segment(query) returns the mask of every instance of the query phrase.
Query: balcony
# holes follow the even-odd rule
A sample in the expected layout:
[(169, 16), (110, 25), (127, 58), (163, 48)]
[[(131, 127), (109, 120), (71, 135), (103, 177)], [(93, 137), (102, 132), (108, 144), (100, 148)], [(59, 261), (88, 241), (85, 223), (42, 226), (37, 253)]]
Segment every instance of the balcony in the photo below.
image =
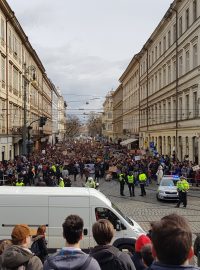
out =
[(21, 135), (22, 133), (22, 127), (20, 126), (16, 126), (18, 127), (14, 127), (10, 128), (11, 133), (14, 135)]

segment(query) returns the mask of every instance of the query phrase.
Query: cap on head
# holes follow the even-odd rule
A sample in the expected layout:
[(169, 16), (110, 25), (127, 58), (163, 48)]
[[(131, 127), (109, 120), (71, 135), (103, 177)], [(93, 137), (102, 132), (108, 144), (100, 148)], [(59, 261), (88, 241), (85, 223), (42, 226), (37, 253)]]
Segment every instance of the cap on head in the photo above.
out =
[(36, 231), (35, 230), (31, 230), (28, 226), (29, 225), (23, 224), (19, 224), (15, 226), (13, 230), (11, 235), (12, 239), (14, 239), (20, 241), (24, 240), (26, 237), (31, 236), (36, 234)]
[(136, 252), (140, 252), (143, 247), (148, 244), (151, 244), (151, 241), (149, 237), (145, 235), (140, 235), (136, 241), (135, 244), (135, 250)]

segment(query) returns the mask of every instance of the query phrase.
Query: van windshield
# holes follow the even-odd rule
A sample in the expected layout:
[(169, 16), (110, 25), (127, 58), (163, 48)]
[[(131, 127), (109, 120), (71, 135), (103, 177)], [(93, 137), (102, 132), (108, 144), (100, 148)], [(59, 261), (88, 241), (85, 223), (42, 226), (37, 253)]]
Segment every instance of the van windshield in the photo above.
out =
[(112, 203), (112, 207), (127, 221), (131, 226), (134, 226), (134, 224), (131, 219), (124, 215), (121, 211), (116, 205)]

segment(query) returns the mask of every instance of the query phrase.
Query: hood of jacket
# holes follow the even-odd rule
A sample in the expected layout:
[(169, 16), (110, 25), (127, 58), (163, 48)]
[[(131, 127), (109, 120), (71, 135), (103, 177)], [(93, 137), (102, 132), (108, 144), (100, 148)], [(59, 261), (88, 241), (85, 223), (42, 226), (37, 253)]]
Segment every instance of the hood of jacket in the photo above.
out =
[(191, 265), (182, 266), (176, 265), (169, 265), (163, 264), (159, 262), (154, 262), (150, 267), (149, 269), (152, 270), (197, 270), (200, 268), (196, 267), (195, 267)]
[(53, 269), (57, 267), (58, 269), (62, 270), (66, 269), (75, 270), (80, 268), (85, 262), (88, 256), (87, 254), (80, 250), (61, 250), (61, 251), (53, 256), (49, 257), (47, 261), (45, 262), (44, 269)]
[(15, 268), (29, 261), (30, 258), (34, 256), (33, 255), (31, 251), (27, 249), (20, 246), (13, 245), (5, 250), (1, 256), (2, 258), (2, 267), (11, 268)]
[(32, 237), (32, 241), (34, 242), (38, 240), (43, 238), (44, 240), (45, 236), (43, 235), (36, 235)]
[(109, 245), (100, 245), (102, 246), (97, 246), (90, 252), (91, 256), (95, 258), (98, 262), (103, 264), (107, 262), (107, 261), (111, 261), (114, 257), (115, 256), (120, 252), (121, 253), (118, 249), (113, 246)]

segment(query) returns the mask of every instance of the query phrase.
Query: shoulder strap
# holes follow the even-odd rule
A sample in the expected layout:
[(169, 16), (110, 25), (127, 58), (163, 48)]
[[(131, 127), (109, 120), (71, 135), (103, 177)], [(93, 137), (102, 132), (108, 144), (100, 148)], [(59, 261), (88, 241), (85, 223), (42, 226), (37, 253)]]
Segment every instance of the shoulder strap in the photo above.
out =
[(79, 268), (79, 270), (83, 270), (87, 269), (88, 265), (89, 265), (92, 258), (90, 255), (89, 255), (86, 260), (84, 264)]

